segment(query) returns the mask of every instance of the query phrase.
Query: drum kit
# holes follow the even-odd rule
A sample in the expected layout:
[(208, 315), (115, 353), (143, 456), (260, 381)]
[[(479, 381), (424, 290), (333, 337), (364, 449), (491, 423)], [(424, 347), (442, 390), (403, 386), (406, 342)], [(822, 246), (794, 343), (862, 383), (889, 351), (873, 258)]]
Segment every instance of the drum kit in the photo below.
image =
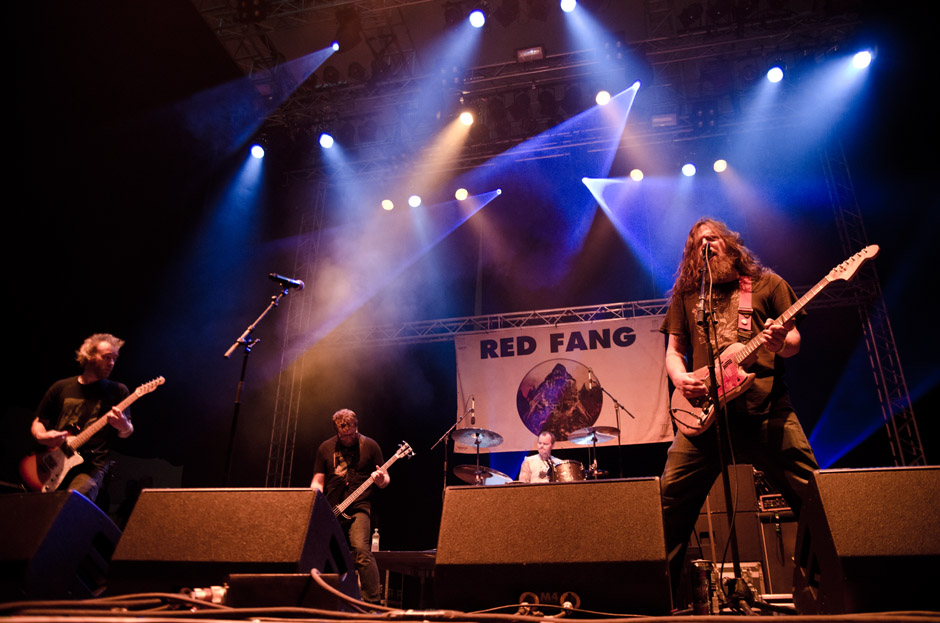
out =
[[(586, 471), (580, 461), (566, 460), (555, 464), (549, 475), (552, 482), (572, 482), (598, 478), (606, 476), (607, 472), (597, 468), (597, 445), (606, 443), (617, 438), (619, 431), (617, 427), (603, 426), (588, 426), (569, 433), (567, 440), (577, 445), (589, 445), (589, 467)], [(513, 482), (512, 478), (497, 470), (480, 465), (480, 448), (496, 447), (504, 442), (502, 436), (495, 432), (481, 428), (462, 428), (453, 431), (453, 437), (456, 442), (476, 448), (476, 465), (459, 465), (454, 468), (454, 474), (463, 481), (475, 485), (493, 485)]]

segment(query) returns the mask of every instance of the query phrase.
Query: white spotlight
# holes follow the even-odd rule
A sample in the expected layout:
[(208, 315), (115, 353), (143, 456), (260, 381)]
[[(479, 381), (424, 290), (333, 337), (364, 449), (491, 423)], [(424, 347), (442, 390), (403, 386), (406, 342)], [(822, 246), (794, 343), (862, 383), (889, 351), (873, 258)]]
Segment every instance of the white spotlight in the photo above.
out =
[(773, 66), (767, 73), (767, 79), (772, 83), (778, 83), (783, 79), (784, 73), (782, 68), (778, 66)]
[(720, 173), (724, 172), (728, 168), (728, 164), (726, 160), (722, 159), (719, 159), (714, 162), (713, 168), (715, 172)]
[(567, 13), (572, 12), (576, 8), (577, 4), (577, 0), (561, 0), (560, 5), (562, 10)]
[(465, 200), (468, 196), (468, 191), (464, 188), (459, 188), (455, 193), (455, 199), (461, 201)]
[(871, 64), (872, 60), (872, 53), (868, 50), (864, 50), (859, 52), (854, 55), (852, 63), (855, 68), (859, 69), (863, 69), (867, 67)]
[(384, 199), (381, 203), (382, 208), (387, 211), (390, 211), (394, 209), (394, 204), (392, 200), (388, 199)]
[(470, 13), (469, 18), (470, 24), (475, 28), (480, 28), (484, 25), (486, 20), (486, 16), (484, 12), (479, 9), (475, 9)]
[(609, 91), (602, 90), (597, 93), (595, 100), (598, 105), (602, 106), (606, 105), (610, 102), (611, 98)]
[(334, 139), (330, 134), (326, 133), (322, 133), (319, 137), (319, 143), (323, 148), (327, 149), (331, 148), (334, 144)]
[(420, 206), (422, 202), (421, 197), (417, 195), (413, 195), (408, 198), (408, 203), (412, 208), (416, 208)]
[(681, 169), (683, 175), (687, 177), (695, 176), (696, 172), (696, 168), (693, 163), (688, 163), (683, 165)]
[(259, 159), (263, 158), (265, 154), (264, 148), (259, 144), (254, 144), (250, 150), (252, 157)]
[(460, 114), (459, 119), (462, 124), (466, 126), (469, 126), (473, 124), (474, 120), (472, 113), (465, 111)]
[(629, 175), (632, 180), (637, 182), (641, 181), (644, 177), (644, 173), (639, 169), (631, 170)]
[(339, 51), (340, 46), (338, 41), (333, 41), (331, 45), (332, 49), (335, 51)]

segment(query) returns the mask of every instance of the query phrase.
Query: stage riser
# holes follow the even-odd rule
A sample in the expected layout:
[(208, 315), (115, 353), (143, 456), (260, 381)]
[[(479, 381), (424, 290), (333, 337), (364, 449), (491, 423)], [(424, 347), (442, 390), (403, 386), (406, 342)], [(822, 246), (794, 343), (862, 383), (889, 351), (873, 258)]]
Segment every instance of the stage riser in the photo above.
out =
[(575, 593), (582, 608), (627, 613), (663, 614), (672, 608), (664, 542), (659, 478), (487, 487), (453, 487), (446, 489), (435, 569), (435, 598), (437, 607), (470, 610), (518, 602), (525, 593), (529, 601), (556, 603), (567, 593)]

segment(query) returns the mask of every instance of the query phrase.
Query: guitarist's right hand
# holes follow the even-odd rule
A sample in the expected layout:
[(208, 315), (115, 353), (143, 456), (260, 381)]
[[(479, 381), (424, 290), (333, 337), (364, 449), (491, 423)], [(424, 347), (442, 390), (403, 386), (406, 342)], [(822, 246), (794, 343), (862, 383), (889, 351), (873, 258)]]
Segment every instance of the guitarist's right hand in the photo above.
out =
[(63, 444), (68, 436), (68, 431), (46, 430), (42, 423), (37, 420), (32, 427), (32, 431), (33, 435), (39, 443), (50, 448), (54, 448)]
[(707, 395), (707, 388), (704, 382), (690, 372), (685, 372), (673, 375), (672, 374), (671, 379), (677, 390), (681, 392), (686, 399), (698, 398)]

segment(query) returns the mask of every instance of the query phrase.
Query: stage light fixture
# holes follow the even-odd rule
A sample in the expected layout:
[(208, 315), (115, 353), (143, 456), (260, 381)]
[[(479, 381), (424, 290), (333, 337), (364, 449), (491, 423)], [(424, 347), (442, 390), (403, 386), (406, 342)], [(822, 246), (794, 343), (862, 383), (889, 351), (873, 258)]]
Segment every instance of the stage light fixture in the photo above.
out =
[(250, 149), (251, 156), (257, 159), (261, 159), (265, 156), (265, 151), (261, 144), (254, 144)]
[(533, 46), (531, 47), (523, 48), (515, 50), (516, 60), (521, 63), (529, 61), (544, 59), (544, 48), (541, 46)]
[(868, 67), (871, 63), (873, 59), (872, 51), (868, 50), (864, 50), (855, 54), (852, 61), (853, 66), (857, 69), (863, 69)]
[(331, 44), (331, 48), (335, 51), (333, 52), (339, 51), (340, 46), (339, 45), (338, 41), (333, 41)]
[(449, 27), (453, 26), (460, 22), (463, 18), (463, 14), (461, 8), (461, 2), (457, 1), (453, 1), (444, 3), (444, 15), (445, 25)]
[(563, 12), (570, 13), (576, 8), (577, 4), (577, 0), (560, 0), (560, 6)]
[(474, 122), (474, 117), (472, 113), (468, 111), (460, 112), (459, 119), (462, 124), (466, 126), (471, 126)]
[(722, 159), (717, 159), (714, 163), (713, 168), (716, 173), (721, 173), (727, 170), (728, 164), (726, 160)]
[(728, 21), (732, 15), (732, 4), (730, 0), (711, 0), (708, 5), (708, 12), (711, 23), (719, 23)]
[(325, 149), (329, 149), (333, 147), (334, 143), (334, 138), (328, 133), (324, 132), (319, 135), (318, 143)]
[(696, 169), (695, 165), (691, 163), (687, 163), (681, 167), (681, 171), (684, 176), (689, 177), (696, 175)]
[(418, 195), (411, 195), (408, 199), (408, 204), (413, 208), (418, 208), (422, 203), (422, 198)]
[(365, 81), (366, 77), (366, 71), (363, 65), (358, 62), (353, 62), (348, 65), (347, 74), (348, 78), (352, 81), (359, 82)]
[(323, 73), (323, 77), (324, 83), (329, 84), (335, 84), (339, 83), (341, 79), (341, 75), (339, 71), (334, 65), (328, 65), (324, 67)]
[(468, 191), (464, 188), (458, 188), (455, 193), (455, 197), (458, 201), (462, 201), (468, 198)]
[(632, 180), (637, 182), (641, 181), (644, 177), (644, 173), (639, 169), (632, 169), (629, 174), (629, 176)]
[(394, 204), (392, 200), (388, 199), (383, 199), (381, 203), (381, 207), (386, 211), (390, 211), (394, 209)]
[(236, 7), (236, 21), (247, 24), (262, 22), (268, 15), (271, 8), (268, 0), (239, 0)]
[(486, 21), (486, 14), (482, 8), (475, 8), (469, 15), (469, 21), (471, 25), (475, 28), (482, 28)]
[(783, 78), (784, 73), (782, 69), (777, 66), (773, 66), (767, 73), (767, 79), (772, 83), (779, 83)]
[(702, 24), (702, 18), (704, 14), (704, 8), (702, 4), (698, 2), (693, 2), (681, 11), (679, 18), (681, 23), (688, 29)]
[(599, 90), (595, 98), (595, 101), (597, 105), (603, 106), (607, 105), (611, 100), (611, 96), (609, 92), (605, 90)]

